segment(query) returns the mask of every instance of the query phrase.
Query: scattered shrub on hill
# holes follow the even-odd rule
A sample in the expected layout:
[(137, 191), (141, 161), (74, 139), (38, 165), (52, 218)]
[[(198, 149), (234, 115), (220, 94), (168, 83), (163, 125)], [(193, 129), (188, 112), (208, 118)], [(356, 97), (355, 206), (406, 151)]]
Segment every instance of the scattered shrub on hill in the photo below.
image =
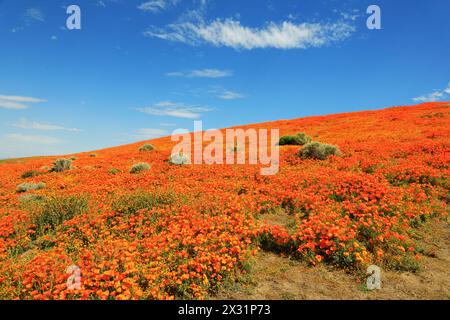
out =
[(115, 168), (112, 168), (108, 170), (108, 173), (112, 175), (115, 175), (120, 173), (121, 172), (120, 170)]
[(140, 172), (149, 170), (150, 169), (150, 165), (147, 163), (140, 163), (133, 165), (130, 170), (130, 173), (135, 174)]
[(38, 183), (22, 183), (17, 186), (16, 191), (19, 193), (24, 193), (29, 191), (36, 190), (44, 189), (46, 186), (46, 184), (42, 182)]
[(43, 200), (43, 196), (34, 194), (23, 194), (25, 195), (21, 195), (18, 200), (19, 200), (20, 203), (28, 203), (30, 202)]
[(154, 150), (154, 146), (150, 144), (146, 144), (142, 146), (139, 149), (140, 153), (141, 152), (151, 151)]
[(34, 177), (42, 174), (42, 172), (35, 170), (30, 170), (25, 172), (21, 175), (22, 180), (23, 179)]
[(66, 159), (60, 158), (55, 161), (54, 164), (53, 168), (50, 170), (53, 172), (61, 172), (72, 169), (71, 168), (72, 160), (70, 159)]
[(187, 156), (183, 154), (172, 154), (169, 160), (169, 163), (175, 165), (181, 165), (188, 164), (189, 162), (189, 160)]
[(73, 161), (77, 160), (77, 157), (74, 156), (69, 159)]
[(88, 201), (86, 197), (82, 196), (55, 196), (53, 197), (45, 198), (39, 205), (34, 208), (31, 214), (31, 220), (35, 227), (36, 236), (42, 235), (54, 230), (64, 222), (71, 219), (77, 215), (85, 213), (88, 209)]
[(285, 136), (281, 137), (279, 141), (279, 145), (304, 145), (312, 141), (312, 138), (304, 133), (297, 133), (299, 134), (289, 136)]
[(299, 152), (299, 156), (304, 159), (308, 158), (313, 159), (324, 160), (327, 158), (332, 155), (339, 155), (341, 154), (339, 148), (335, 146), (323, 143), (317, 142), (313, 142), (306, 144)]
[(169, 204), (173, 202), (175, 198), (173, 194), (169, 193), (151, 193), (142, 191), (138, 191), (138, 192), (131, 194), (121, 196), (114, 200), (111, 207), (116, 212), (120, 212), (127, 215), (134, 214), (138, 211), (144, 209), (149, 209), (155, 207), (163, 206)]
[(93, 153), (88, 156), (90, 157), (97, 157), (97, 154), (95, 153)]

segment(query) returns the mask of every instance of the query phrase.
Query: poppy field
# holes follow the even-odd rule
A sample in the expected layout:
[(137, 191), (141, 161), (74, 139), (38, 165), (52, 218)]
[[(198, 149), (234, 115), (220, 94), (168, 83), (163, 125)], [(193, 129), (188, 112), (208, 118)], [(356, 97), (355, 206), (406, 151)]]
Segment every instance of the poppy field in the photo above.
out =
[[(329, 264), (357, 275), (364, 273), (368, 265), (375, 264), (383, 268), (407, 271), (419, 269), (422, 255), (413, 233), (432, 219), (448, 223), (450, 196), (450, 103), (439, 102), (369, 111), (279, 121), (243, 126), (242, 128), (278, 128), (282, 136), (306, 133), (311, 139), (338, 147), (340, 151), (321, 159), (301, 156), (302, 145), (282, 144), (279, 148), (280, 156), (279, 171), (276, 175), (262, 176), (259, 165), (173, 164), (169, 160), (174, 143), (169, 137), (96, 151), (55, 157), (0, 160), (0, 299), (210, 299), (238, 273), (251, 273), (248, 262), (261, 250), (305, 261), (312, 269), (319, 264)], [(270, 215), (283, 215), (290, 223), (278, 224), (265, 218)], [(79, 267), (79, 278), (74, 280), (69, 266)]]

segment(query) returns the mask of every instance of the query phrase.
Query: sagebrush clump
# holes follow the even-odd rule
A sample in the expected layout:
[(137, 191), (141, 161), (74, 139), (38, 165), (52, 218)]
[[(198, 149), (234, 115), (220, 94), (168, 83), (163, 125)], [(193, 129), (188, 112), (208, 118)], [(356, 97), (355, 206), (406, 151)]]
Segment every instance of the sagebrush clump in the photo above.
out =
[(336, 146), (318, 142), (312, 142), (305, 145), (299, 152), (299, 156), (304, 159), (314, 159), (323, 160), (327, 159), (330, 155), (335, 155), (337, 156), (341, 154), (340, 149)]
[(142, 146), (139, 149), (140, 153), (141, 152), (151, 151), (154, 150), (154, 146), (150, 144), (146, 144)]
[(21, 195), (18, 199), (20, 203), (27, 203), (36, 201), (40, 201), (43, 200), (43, 196), (34, 194), (23, 194), (25, 195)]
[(116, 175), (120, 173), (121, 172), (120, 170), (115, 168), (112, 168), (108, 170), (108, 173), (112, 175)]
[(304, 133), (297, 133), (299, 134), (289, 136), (285, 136), (281, 137), (279, 141), (279, 145), (304, 145), (312, 141), (312, 138), (306, 134)]
[(16, 191), (19, 193), (24, 193), (30, 191), (38, 190), (43, 189), (46, 187), (46, 184), (42, 182), (38, 182), (40, 183), (22, 183), (18, 185), (17, 184)]
[(144, 171), (148, 171), (150, 169), (150, 165), (147, 163), (139, 163), (134, 165), (133, 165), (130, 170), (130, 173), (134, 174), (137, 173)]
[(50, 170), (53, 172), (61, 172), (69, 170), (72, 168), (72, 160), (70, 159), (66, 159), (60, 158), (62, 159), (57, 159), (54, 163), (54, 165), (52, 169)]
[(174, 154), (170, 156), (169, 163), (175, 165), (184, 165), (189, 163), (189, 160), (187, 156), (183, 154)]
[(22, 180), (23, 179), (34, 177), (42, 174), (43, 173), (37, 170), (30, 170), (25, 172), (21, 175)]

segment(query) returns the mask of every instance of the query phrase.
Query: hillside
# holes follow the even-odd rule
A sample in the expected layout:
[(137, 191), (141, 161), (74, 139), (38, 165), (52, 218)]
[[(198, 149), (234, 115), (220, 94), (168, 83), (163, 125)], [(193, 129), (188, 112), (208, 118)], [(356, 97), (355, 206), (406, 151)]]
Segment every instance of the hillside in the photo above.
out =
[[(450, 285), (446, 272), (449, 266), (448, 237), (450, 138), (450, 106), (447, 102), (297, 119), (249, 125), (241, 128), (279, 128), (282, 136), (304, 132), (314, 140), (338, 146), (342, 153), (324, 160), (304, 159), (297, 155), (301, 146), (280, 146), (280, 170), (275, 176), (261, 176), (259, 165), (172, 165), (168, 161), (174, 143), (167, 137), (93, 152), (54, 157), (42, 157), (0, 161), (0, 299), (113, 299), (266, 298), (448, 298)], [(386, 288), (368, 293), (364, 288), (366, 267), (374, 263), (386, 271)], [(70, 170), (50, 172), (57, 158), (72, 158)], [(149, 163), (149, 169), (133, 174), (129, 168), (138, 163)], [(287, 294), (269, 295), (268, 291), (281, 290), (290, 283), (297, 287), (286, 289)], [(325, 285), (327, 293), (314, 291), (309, 282)], [(69, 266), (79, 266), (81, 279), (75, 279), (76, 273), (66, 271)], [(155, 148), (149, 151), (138, 150), (148, 142)], [(409, 285), (399, 296), (394, 289)], [(68, 282), (81, 284), (74, 289), (66, 287)]]

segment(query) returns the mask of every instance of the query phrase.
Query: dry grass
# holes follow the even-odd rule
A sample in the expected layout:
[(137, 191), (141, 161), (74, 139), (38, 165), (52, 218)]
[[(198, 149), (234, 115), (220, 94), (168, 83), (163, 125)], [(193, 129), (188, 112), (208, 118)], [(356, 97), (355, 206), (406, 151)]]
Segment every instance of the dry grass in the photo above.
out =
[[(365, 279), (361, 279), (359, 283), (356, 276), (326, 265), (310, 266), (305, 263), (271, 253), (262, 251), (258, 255), (254, 261), (252, 271), (238, 281), (226, 287), (213, 298), (218, 299), (247, 299), (294, 300), (351, 299), (400, 299), (404, 300), (417, 299), (450, 299), (450, 279), (449, 275), (450, 257), (450, 226), (448, 222), (434, 221), (420, 231), (420, 243), (424, 251), (424, 256), (421, 262), (421, 270), (416, 273), (389, 271), (382, 270), (382, 290), (368, 291), (365, 287)], [(275, 222), (271, 216), (270, 221)], [(281, 218), (281, 222), (287, 222)]]

